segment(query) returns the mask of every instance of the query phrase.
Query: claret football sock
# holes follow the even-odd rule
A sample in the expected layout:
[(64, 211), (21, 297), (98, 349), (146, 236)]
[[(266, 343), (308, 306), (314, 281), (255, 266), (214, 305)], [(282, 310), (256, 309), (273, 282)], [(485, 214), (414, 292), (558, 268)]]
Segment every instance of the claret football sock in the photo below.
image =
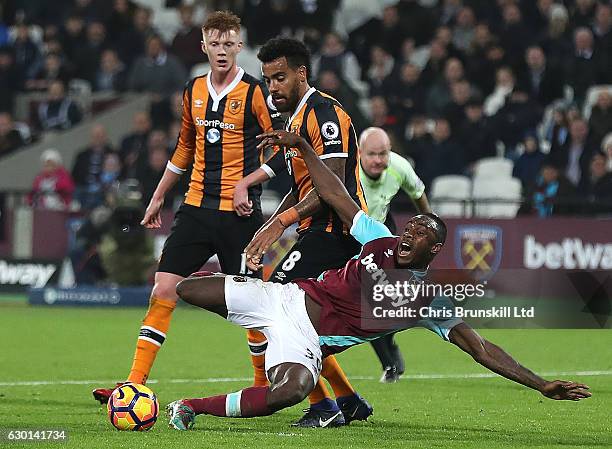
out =
[(145, 384), (157, 354), (165, 340), (170, 323), (172, 313), (176, 306), (177, 301), (159, 298), (152, 296), (150, 300), (150, 305), (140, 329), (132, 367), (127, 381), (135, 383)]
[(321, 374), (329, 383), (333, 390), (336, 397), (348, 396), (353, 395), (355, 391), (339, 364), (334, 356), (327, 356), (323, 361)]
[(188, 399), (183, 401), (194, 410), (195, 414), (206, 414), (223, 417), (242, 417), (244, 418), (269, 415), (273, 413), (269, 408), (267, 402), (267, 395), (270, 387), (250, 387), (237, 392), (224, 395), (202, 398)]
[(254, 379), (253, 386), (267, 386), (268, 382), (265, 371), (265, 354), (267, 347), (267, 341), (263, 333), (256, 330), (247, 330), (247, 336), (254, 372)]

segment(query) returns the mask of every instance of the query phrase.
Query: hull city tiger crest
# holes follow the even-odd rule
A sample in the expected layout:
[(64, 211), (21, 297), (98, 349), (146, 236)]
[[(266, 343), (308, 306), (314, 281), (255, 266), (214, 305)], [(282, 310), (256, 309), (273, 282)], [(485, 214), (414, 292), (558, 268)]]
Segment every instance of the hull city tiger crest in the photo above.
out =
[(229, 109), (230, 112), (234, 114), (235, 114), (239, 113), (242, 107), (242, 101), (240, 100), (230, 100)]
[(458, 268), (471, 271), (474, 275), (475, 280), (479, 281), (489, 279), (498, 269), (501, 261), (502, 253), (502, 229), (496, 226), (484, 225), (460, 225), (456, 227), (455, 236), (455, 260)]

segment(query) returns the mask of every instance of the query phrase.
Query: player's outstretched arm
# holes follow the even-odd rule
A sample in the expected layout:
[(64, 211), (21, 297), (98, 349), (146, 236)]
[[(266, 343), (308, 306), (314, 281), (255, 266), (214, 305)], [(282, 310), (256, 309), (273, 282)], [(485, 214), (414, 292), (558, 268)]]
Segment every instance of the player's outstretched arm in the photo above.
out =
[(469, 354), (479, 363), (494, 372), (506, 378), (536, 390), (548, 398), (559, 400), (572, 400), (577, 401), (591, 396), (588, 386), (580, 383), (559, 380), (547, 381), (520, 364), (501, 348), (483, 338), (467, 324), (461, 323), (451, 330), (449, 336), (450, 341)]
[[(361, 209), (351, 198), (342, 182), (319, 157), (311, 146), (305, 139), (298, 135), (284, 131), (273, 131), (257, 136), (263, 139), (260, 145), (264, 146), (271, 145), (285, 145), (299, 150), (307, 166), (318, 197), (334, 208), (344, 224), (351, 227), (354, 215)], [(314, 195), (315, 191), (310, 193)]]

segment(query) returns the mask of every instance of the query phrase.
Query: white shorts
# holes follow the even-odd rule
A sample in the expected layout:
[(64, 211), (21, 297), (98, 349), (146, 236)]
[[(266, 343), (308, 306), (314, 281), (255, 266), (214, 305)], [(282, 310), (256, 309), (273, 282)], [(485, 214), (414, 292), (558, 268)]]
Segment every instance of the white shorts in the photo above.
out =
[(248, 329), (256, 329), (264, 334), (268, 342), (265, 358), (266, 375), (269, 369), (282, 363), (297, 363), (306, 367), (312, 374), (315, 385), (320, 375), (322, 363), (322, 355), (319, 343), (319, 338), (308, 316), (305, 305), (305, 293), (295, 284), (281, 284), (262, 281), (258, 279), (227, 275), (225, 279), (225, 297), (229, 321)]

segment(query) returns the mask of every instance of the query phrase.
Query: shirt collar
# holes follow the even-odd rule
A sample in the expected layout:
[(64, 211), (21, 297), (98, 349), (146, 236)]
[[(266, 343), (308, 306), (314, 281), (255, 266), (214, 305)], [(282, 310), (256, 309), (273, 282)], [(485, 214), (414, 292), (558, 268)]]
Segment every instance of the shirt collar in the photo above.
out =
[(289, 127), (302, 108), (306, 103), (308, 99), (316, 90), (314, 87), (310, 87), (309, 89), (304, 95), (301, 99), (296, 108), (294, 112), (291, 116), (287, 123)]

